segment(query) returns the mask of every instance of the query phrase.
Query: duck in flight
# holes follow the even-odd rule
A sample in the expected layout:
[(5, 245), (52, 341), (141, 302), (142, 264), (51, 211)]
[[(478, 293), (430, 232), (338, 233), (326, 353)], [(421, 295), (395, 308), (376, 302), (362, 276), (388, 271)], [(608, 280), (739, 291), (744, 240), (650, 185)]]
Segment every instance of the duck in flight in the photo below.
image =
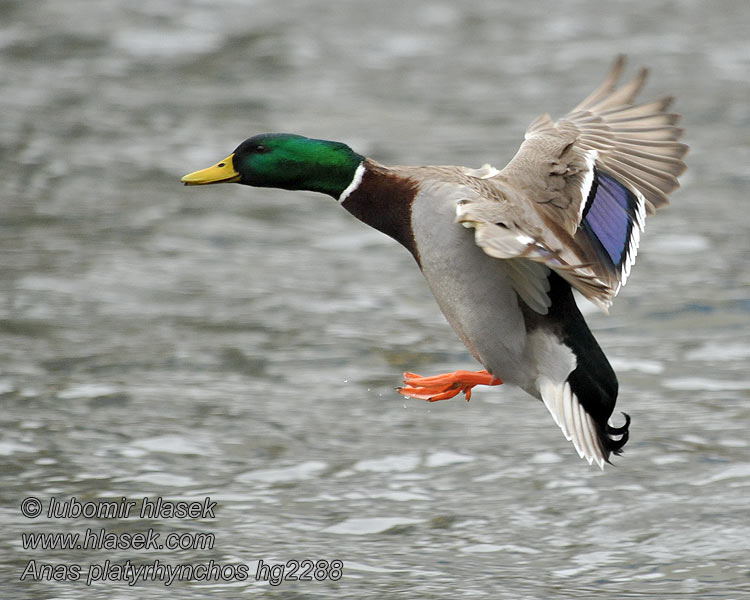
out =
[(516, 155), (501, 171), (488, 165), (476, 169), (459, 166), (386, 166), (357, 153), (343, 143), (278, 133), (257, 135), (242, 142), (232, 154), (214, 166), (183, 176), (185, 186), (232, 182), (251, 186), (314, 191), (332, 196), (356, 218), (397, 240), (413, 255), (445, 317), (483, 369), (423, 377), (406, 372), (401, 395), (435, 402), (464, 393), (468, 401), (474, 385), (514, 384), (542, 402), (581, 457), (602, 468), (612, 454), (619, 455), (629, 436), (629, 415), (619, 428), (610, 423), (618, 392), (618, 379), (575, 303), (573, 288), (606, 312), (632, 269), (646, 217), (668, 203), (667, 195), (677, 188), (687, 146), (679, 142), (678, 115), (668, 111), (672, 97), (641, 103), (634, 101), (648, 74), (643, 68), (632, 80), (617, 88), (625, 60), (620, 56), (601, 85), (564, 117), (554, 122), (546, 113), (532, 122)]

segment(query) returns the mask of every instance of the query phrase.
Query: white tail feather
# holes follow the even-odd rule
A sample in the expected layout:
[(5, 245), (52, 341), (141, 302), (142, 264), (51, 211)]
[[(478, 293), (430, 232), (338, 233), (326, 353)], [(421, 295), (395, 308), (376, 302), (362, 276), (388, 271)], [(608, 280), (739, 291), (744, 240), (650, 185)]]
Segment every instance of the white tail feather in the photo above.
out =
[(545, 376), (540, 376), (537, 382), (543, 401), (556, 423), (562, 431), (566, 439), (572, 442), (578, 454), (590, 464), (594, 462), (603, 470), (606, 459), (605, 451), (599, 442), (596, 424), (592, 418), (585, 410), (572, 391), (568, 382), (556, 382)]

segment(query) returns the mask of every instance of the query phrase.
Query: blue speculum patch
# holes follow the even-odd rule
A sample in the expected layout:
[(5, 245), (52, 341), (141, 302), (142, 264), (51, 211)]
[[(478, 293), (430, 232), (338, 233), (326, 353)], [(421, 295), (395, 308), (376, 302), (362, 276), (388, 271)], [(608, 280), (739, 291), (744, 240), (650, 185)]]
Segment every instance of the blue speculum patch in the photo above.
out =
[(626, 259), (637, 207), (637, 199), (633, 193), (613, 177), (596, 169), (595, 174), (595, 193), (584, 218), (584, 228), (592, 233), (599, 241), (614, 265), (619, 267)]

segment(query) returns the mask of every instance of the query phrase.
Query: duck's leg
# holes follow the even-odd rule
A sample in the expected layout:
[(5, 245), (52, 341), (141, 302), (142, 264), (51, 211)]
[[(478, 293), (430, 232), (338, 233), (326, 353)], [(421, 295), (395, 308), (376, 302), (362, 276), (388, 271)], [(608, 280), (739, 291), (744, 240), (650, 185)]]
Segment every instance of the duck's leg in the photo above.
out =
[(405, 386), (397, 389), (400, 394), (413, 398), (426, 400), (432, 402), (452, 398), (462, 392), (466, 395), (466, 400), (470, 401), (472, 388), (477, 385), (498, 385), (504, 383), (500, 379), (492, 375), (486, 370), (476, 372), (460, 370), (459, 371), (432, 376), (424, 377), (408, 372), (404, 373), (404, 382)]

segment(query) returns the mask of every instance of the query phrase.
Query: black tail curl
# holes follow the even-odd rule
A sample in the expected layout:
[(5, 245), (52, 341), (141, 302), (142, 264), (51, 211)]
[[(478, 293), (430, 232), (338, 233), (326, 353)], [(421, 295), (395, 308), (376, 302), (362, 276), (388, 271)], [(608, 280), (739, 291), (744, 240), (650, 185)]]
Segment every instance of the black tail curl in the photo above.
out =
[[(625, 424), (619, 427), (613, 427), (606, 423), (602, 431), (600, 431), (600, 440), (607, 452), (618, 456), (622, 454), (622, 449), (629, 439), (629, 427), (631, 420), (630, 416), (626, 413), (621, 413), (625, 418)], [(613, 439), (613, 436), (620, 436), (619, 439)]]

